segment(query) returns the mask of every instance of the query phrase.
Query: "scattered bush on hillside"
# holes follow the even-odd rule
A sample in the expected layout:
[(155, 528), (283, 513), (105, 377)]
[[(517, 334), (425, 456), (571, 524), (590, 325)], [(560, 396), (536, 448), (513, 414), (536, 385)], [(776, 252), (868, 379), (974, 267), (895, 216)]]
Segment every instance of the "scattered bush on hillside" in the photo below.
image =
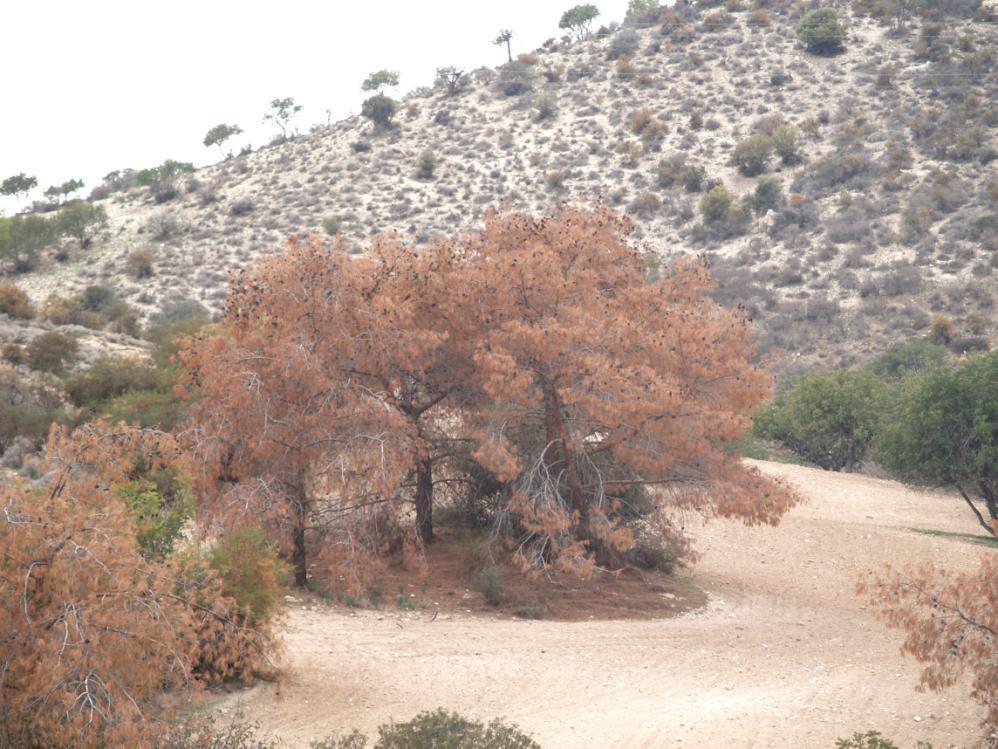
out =
[(705, 224), (714, 224), (719, 223), (726, 219), (734, 202), (735, 196), (722, 185), (718, 185), (705, 194), (701, 200), (699, 208)]
[(774, 176), (764, 176), (757, 181), (754, 191), (746, 197), (746, 202), (758, 216), (764, 215), (771, 210), (776, 210), (783, 202), (784, 198), (781, 180)]
[(11, 318), (27, 320), (33, 318), (35, 314), (33, 307), (27, 294), (15, 285), (11, 284), (0, 283), (0, 314), (5, 314)]
[(632, 29), (625, 28), (617, 32), (612, 38), (607, 51), (607, 59), (612, 61), (633, 56), (637, 50), (640, 43), (640, 37), (637, 32)]
[(36, 336), (26, 347), (26, 352), (28, 364), (33, 370), (58, 374), (75, 361), (79, 348), (79, 343), (75, 339), (53, 331), (49, 331)]
[(773, 150), (773, 142), (771, 138), (761, 133), (749, 137), (738, 144), (733, 151), (731, 157), (731, 164), (737, 167), (743, 176), (755, 176), (765, 172)]
[(519, 61), (514, 61), (502, 66), (496, 80), (496, 85), (501, 93), (507, 97), (519, 96), (532, 90), (534, 83), (534, 74), (531, 66)]
[(797, 27), (797, 35), (805, 45), (808, 51), (820, 55), (834, 55), (844, 50), (844, 44), (847, 34), (845, 25), (840, 21), (835, 8), (821, 8), (805, 14), (801, 19)]
[(125, 265), (128, 273), (134, 280), (142, 280), (151, 277), (154, 273), (154, 255), (151, 250), (145, 249), (139, 249), (130, 253), (126, 259)]
[(179, 193), (179, 181), (181, 177), (194, 171), (194, 166), (190, 163), (168, 159), (159, 166), (140, 170), (135, 175), (136, 184), (148, 188), (155, 202), (162, 203), (174, 199)]
[(786, 125), (780, 125), (774, 129), (770, 136), (774, 150), (781, 159), (784, 165), (793, 165), (799, 163), (802, 159), (799, 143), (800, 139), (798, 130), (792, 126)]
[(344, 222), (342, 216), (328, 216), (323, 219), (322, 223), (324, 231), (329, 235), (334, 236), (341, 230)]
[(384, 94), (378, 94), (363, 101), (361, 109), (361, 116), (371, 120), (376, 129), (385, 130), (391, 128), (398, 109), (398, 102)]
[(554, 96), (547, 94), (543, 94), (535, 99), (534, 106), (536, 113), (536, 120), (542, 122), (551, 119), (557, 114), (557, 101)]

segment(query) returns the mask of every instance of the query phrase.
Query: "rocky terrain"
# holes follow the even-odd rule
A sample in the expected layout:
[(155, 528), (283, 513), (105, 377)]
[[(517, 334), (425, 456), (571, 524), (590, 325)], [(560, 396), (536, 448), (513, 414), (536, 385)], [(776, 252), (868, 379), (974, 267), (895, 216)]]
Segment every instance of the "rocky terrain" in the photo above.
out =
[[(950, 17), (942, 24), (914, 21), (900, 34), (839, 4), (850, 29), (844, 54), (824, 58), (806, 52), (794, 32), (802, 10), (791, 3), (767, 3), (765, 10), (666, 10), (635, 23), (615, 24), (582, 41), (554, 40), (499, 69), (469, 70), (452, 93), (444, 83), (406, 95), (391, 129), (378, 129), (360, 115), (202, 169), (178, 181), (178, 196), (158, 203), (147, 188), (97, 192), (111, 220), (92, 248), (42, 262), (37, 271), (12, 278), (39, 303), (52, 294), (67, 296), (93, 284), (110, 285), (145, 318), (173, 299), (196, 300), (216, 312), (225, 298), (228, 274), (262, 254), (277, 251), (288, 236), (339, 230), (354, 253), (379, 232), (396, 231), (417, 247), (437, 234), (476, 228), (488, 208), (501, 205), (542, 214), (562, 201), (597, 196), (633, 217), (636, 238), (662, 259), (701, 252), (711, 256), (721, 300), (746, 305), (757, 323), (761, 345), (784, 372), (848, 364), (927, 331), (934, 314), (950, 318), (956, 347), (988, 347), (994, 334), (998, 183), (993, 170), (996, 24)], [(731, 161), (737, 144), (761, 133), (779, 141), (760, 169), (778, 180), (782, 196), (743, 206), (762, 175), (748, 176)], [(720, 183), (736, 200), (723, 218), (708, 223), (699, 210), (704, 193)], [(136, 249), (152, 252), (154, 274), (138, 281), (127, 273), (126, 260)]]

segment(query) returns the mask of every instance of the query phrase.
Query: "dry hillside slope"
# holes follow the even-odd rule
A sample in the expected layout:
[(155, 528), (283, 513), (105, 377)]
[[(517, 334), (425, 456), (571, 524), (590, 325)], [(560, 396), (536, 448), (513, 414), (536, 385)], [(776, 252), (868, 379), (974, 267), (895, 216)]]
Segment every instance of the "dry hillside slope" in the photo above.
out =
[[(952, 317), (963, 347), (984, 347), (993, 335), (998, 185), (989, 161), (994, 157), (996, 24), (949, 18), (943, 26), (913, 23), (903, 36), (843, 8), (850, 27), (845, 53), (831, 58), (807, 54), (795, 35), (801, 10), (774, 3), (764, 12), (683, 9), (637, 27), (612, 27), (582, 42), (553, 41), (511, 65), (471, 71), (454, 97), (441, 85), (407, 95), (392, 129), (381, 133), (359, 115), (201, 170), (187, 179), (179, 196), (159, 205), (140, 187), (100, 200), (110, 215), (110, 227), (96, 247), (16, 280), (38, 301), (97, 283), (110, 284), (147, 316), (171, 298), (191, 298), (218, 310), (229, 273), (281, 245), (288, 234), (322, 232), (324, 219), (341, 219), (343, 236), (357, 252), (376, 233), (394, 229), (418, 245), (438, 233), (475, 228), (488, 208), (501, 204), (540, 213), (565, 199), (597, 195), (634, 217), (637, 237), (660, 255), (710, 253), (723, 301), (746, 304), (759, 323), (763, 346), (782, 356), (785, 368), (846, 363), (927, 330), (933, 313)], [(755, 133), (771, 133), (782, 124), (794, 127), (799, 135), (799, 160), (771, 155), (765, 170), (779, 180), (786, 201), (771, 210), (736, 210), (728, 218), (706, 227), (697, 209), (705, 188), (722, 182), (739, 200), (754, 190), (757, 178), (743, 176), (730, 160), (736, 145)], [(134, 281), (125, 273), (125, 258), (136, 249), (152, 249), (157, 260), (154, 277)], [(418, 176), (420, 156), (428, 152), (436, 158), (432, 176)], [(687, 167), (703, 167), (705, 178), (699, 192), (689, 183)]]

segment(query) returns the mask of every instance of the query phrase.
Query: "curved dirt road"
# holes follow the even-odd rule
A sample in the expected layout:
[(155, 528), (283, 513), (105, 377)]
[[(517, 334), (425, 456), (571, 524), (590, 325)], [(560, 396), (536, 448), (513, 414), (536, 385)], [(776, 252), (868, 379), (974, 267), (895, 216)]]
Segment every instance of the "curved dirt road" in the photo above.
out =
[(267, 684), (225, 698), (221, 707), (229, 716), (238, 709), (294, 746), (308, 746), (309, 740), (355, 727), (373, 734), (375, 726), (390, 719), (406, 720), (421, 710), (441, 706), (486, 719), (502, 714), (532, 733), (545, 748), (833, 747), (835, 738), (874, 728), (906, 748), (923, 739), (937, 747), (973, 745), (979, 713), (960, 685), (942, 694), (915, 692), (919, 665), (898, 653), (901, 637), (870, 615), (852, 589), (858, 575), (888, 562), (935, 560), (959, 570), (972, 570), (984, 548), (961, 539), (918, 533), (911, 528), (976, 534), (969, 510), (954, 497), (908, 491), (897, 483), (778, 464), (758, 463), (765, 472), (786, 477), (801, 488), (810, 501), (790, 513), (778, 528), (747, 528), (733, 521), (713, 521), (696, 531), (701, 558), (692, 577), (712, 598), (706, 609), (672, 620), (574, 623), (442, 616), (431, 622), (425, 612), (406, 615), (310, 607), (291, 612), (287, 638), (288, 677), (279, 689)]

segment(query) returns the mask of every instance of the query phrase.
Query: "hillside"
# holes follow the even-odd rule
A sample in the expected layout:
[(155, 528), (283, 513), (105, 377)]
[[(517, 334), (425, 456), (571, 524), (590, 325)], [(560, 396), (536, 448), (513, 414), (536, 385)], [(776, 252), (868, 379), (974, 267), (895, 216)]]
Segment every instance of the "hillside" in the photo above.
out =
[[(228, 273), (279, 247), (289, 234), (323, 233), (324, 221), (332, 218), (356, 253), (378, 232), (395, 230), (417, 246), (437, 234), (473, 229), (492, 205), (543, 213), (561, 201), (596, 195), (634, 218), (635, 237), (665, 259), (688, 253), (708, 253), (725, 303), (746, 305), (757, 323), (761, 346), (776, 358), (780, 371), (846, 364), (928, 331), (933, 314), (952, 318), (956, 348), (983, 348), (994, 338), (997, 182), (993, 172), (996, 74), (993, 58), (998, 33), (993, 22), (947, 18), (944, 25), (912, 22), (904, 35), (847, 10), (849, 33), (844, 54), (824, 58), (807, 53), (794, 33), (801, 11), (772, 8), (754, 11), (697, 10), (663, 11), (639, 24), (610, 27), (581, 42), (553, 41), (506, 67), (469, 72), (453, 96), (444, 84), (405, 96), (393, 128), (379, 131), (360, 115), (197, 171), (183, 179), (179, 196), (158, 204), (145, 187), (115, 192), (99, 201), (110, 217), (106, 231), (88, 251), (71, 250), (65, 261), (44, 260), (37, 271), (12, 278), (38, 302), (53, 294), (67, 296), (95, 283), (111, 286), (146, 319), (169, 300), (193, 299), (216, 311), (224, 300)], [(739, 208), (758, 183), (731, 162), (736, 145), (758, 132), (775, 136), (787, 158), (771, 153), (762, 171), (778, 179), (784, 196), (771, 207)], [(737, 200), (724, 217), (705, 225), (698, 204), (714, 182), (723, 184)], [(138, 281), (126, 274), (126, 257), (139, 248), (154, 254), (154, 275)], [(418, 172), (426, 153), (433, 154), (432, 174)], [(703, 167), (701, 186), (690, 167)]]

